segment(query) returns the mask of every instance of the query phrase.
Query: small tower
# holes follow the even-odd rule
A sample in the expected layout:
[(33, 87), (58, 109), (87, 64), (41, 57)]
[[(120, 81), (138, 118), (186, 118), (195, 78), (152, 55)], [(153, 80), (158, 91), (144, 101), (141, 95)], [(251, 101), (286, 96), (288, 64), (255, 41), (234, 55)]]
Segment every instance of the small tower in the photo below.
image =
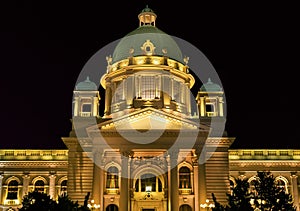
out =
[(139, 20), (139, 26), (144, 26), (146, 25), (155, 26), (155, 21), (157, 16), (156, 15), (153, 11), (153, 10), (148, 7), (148, 5), (146, 5), (146, 9), (145, 7), (138, 16)]
[(223, 103), (224, 105), (223, 99), (223, 95), (224, 93), (222, 88), (217, 84), (212, 82), (210, 78), (209, 77), (207, 83), (203, 84), (198, 92), (196, 99), (200, 119), (202, 117), (222, 117), (224, 116), (224, 112)]
[(97, 85), (93, 82), (89, 80), (88, 76), (85, 81), (79, 82), (76, 86), (74, 92), (73, 90), (74, 95), (73, 108), (73, 116), (76, 117), (95, 117), (99, 116), (99, 103), (100, 97)]

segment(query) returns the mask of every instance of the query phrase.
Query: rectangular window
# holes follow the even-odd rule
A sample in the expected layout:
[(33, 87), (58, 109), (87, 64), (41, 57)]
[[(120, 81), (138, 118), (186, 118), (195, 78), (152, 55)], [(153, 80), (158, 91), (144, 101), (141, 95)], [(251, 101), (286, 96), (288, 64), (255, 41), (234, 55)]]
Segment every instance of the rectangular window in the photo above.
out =
[(206, 112), (214, 112), (214, 108), (212, 104), (206, 104)]
[(153, 76), (142, 76), (141, 81), (141, 98), (144, 99), (148, 100), (149, 99), (154, 99), (155, 97), (155, 77)]

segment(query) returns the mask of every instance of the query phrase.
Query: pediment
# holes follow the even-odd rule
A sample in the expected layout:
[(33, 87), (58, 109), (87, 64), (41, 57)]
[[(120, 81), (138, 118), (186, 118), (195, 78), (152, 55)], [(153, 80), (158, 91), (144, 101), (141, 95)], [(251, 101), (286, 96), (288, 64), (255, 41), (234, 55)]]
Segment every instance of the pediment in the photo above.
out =
[(145, 108), (125, 115), (117, 117), (107, 121), (101, 123), (96, 126), (102, 130), (116, 130), (114, 129), (121, 130), (157, 130), (195, 130), (199, 129), (199, 123), (196, 121), (192, 121), (183, 117), (174, 115), (174, 114), (155, 109), (150, 107), (151, 108)]

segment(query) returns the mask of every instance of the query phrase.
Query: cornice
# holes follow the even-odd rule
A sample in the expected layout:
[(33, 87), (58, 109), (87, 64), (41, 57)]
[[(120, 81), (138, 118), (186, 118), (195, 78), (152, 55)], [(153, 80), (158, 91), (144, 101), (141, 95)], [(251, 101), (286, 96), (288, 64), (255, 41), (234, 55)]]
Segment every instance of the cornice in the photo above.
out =
[(233, 160), (235, 161), (230, 160), (229, 163), (230, 166), (235, 167), (251, 167), (255, 166), (262, 167), (300, 167), (300, 161), (282, 161), (276, 160), (272, 161), (260, 160), (253, 160), (241, 161)]

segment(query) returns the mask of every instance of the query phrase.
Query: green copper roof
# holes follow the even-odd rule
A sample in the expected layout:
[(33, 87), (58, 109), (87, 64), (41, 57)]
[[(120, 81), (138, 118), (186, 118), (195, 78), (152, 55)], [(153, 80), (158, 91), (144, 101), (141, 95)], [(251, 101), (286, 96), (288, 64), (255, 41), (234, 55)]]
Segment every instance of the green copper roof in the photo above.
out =
[(221, 85), (220, 87), (218, 84), (212, 82), (210, 78), (208, 78), (208, 82), (204, 84), (201, 86), (200, 91), (209, 92), (215, 92), (222, 91)]
[(146, 40), (150, 40), (151, 43), (155, 46), (154, 55), (158, 55), (162, 56), (165, 55), (173, 59), (178, 61), (183, 62), (182, 52), (177, 44), (173, 38), (169, 35), (162, 31), (156, 27), (151, 25), (145, 25), (139, 27), (133, 31), (129, 33), (123, 38), (120, 41), (116, 47), (113, 54), (113, 63), (129, 57), (130, 55), (130, 49), (134, 50), (131, 55), (134, 56), (145, 55), (141, 48), (146, 41)]
[(86, 80), (78, 83), (75, 88), (77, 89), (75, 90), (82, 91), (94, 91), (98, 90), (98, 89), (97, 85), (93, 82), (89, 80), (89, 77), (87, 77)]

